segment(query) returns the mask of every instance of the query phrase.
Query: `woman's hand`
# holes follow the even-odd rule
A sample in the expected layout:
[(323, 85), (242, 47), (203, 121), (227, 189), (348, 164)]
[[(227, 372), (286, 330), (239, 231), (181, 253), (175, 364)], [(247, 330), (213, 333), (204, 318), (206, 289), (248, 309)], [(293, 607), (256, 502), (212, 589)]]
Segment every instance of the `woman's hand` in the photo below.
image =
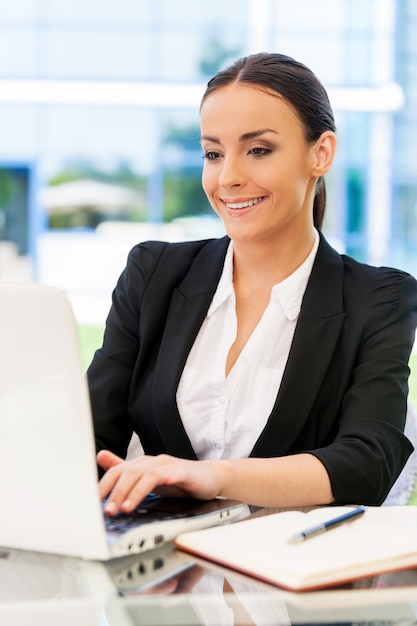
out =
[(207, 500), (220, 496), (263, 507), (285, 507), (316, 506), (322, 504), (329, 504), (334, 501), (329, 477), (326, 469), (319, 459), (308, 453), (302, 453), (285, 457), (211, 460), (186, 460), (163, 454), (155, 456), (142, 456), (127, 462), (107, 450), (103, 450), (97, 454), (98, 463), (107, 471), (99, 483), (100, 498), (110, 495), (104, 510), (110, 514), (115, 514), (119, 511), (130, 512), (152, 491), (161, 495), (194, 497), (203, 500)]
[(99, 483), (99, 489), (100, 499), (109, 496), (105, 506), (106, 514), (115, 514), (120, 511), (125, 512), (130, 512), (151, 492), (155, 492), (161, 495), (191, 497), (206, 500), (212, 499), (220, 494), (220, 483), (221, 475), (218, 464), (210, 461), (194, 461), (182, 459), (167, 455), (149, 456), (141, 456), (129, 461), (125, 461), (108, 450), (101, 450), (96, 457), (99, 464), (106, 472)]

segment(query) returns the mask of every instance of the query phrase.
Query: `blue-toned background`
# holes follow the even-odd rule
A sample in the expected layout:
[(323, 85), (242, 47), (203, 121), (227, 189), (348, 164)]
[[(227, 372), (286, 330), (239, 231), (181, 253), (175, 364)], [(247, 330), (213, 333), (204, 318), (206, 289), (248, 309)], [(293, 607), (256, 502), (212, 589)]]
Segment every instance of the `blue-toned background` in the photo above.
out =
[(63, 287), (70, 293), (77, 316), (84, 323), (103, 321), (111, 288), (123, 265), (131, 243), (150, 237), (181, 239), (221, 234), (223, 230), (211, 210), (200, 187), (201, 155), (198, 140), (198, 103), (208, 77), (235, 57), (263, 50), (285, 52), (310, 66), (328, 89), (335, 112), (340, 146), (337, 160), (328, 178), (328, 209), (324, 231), (339, 249), (371, 263), (396, 265), (417, 273), (417, 158), (417, 4), (411, 0), (117, 0), (16, 0), (0, 4), (0, 280), (27, 276)]

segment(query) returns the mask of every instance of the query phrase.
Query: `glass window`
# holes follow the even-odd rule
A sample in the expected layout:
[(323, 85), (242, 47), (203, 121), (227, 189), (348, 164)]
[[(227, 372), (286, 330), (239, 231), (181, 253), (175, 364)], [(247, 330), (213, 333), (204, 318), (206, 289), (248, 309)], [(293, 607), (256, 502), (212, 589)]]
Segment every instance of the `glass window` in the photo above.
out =
[(163, 5), (163, 9), (160, 14), (160, 19), (174, 29), (177, 25), (192, 24), (199, 24), (205, 27), (210, 27), (217, 24), (220, 27), (224, 25), (243, 28), (247, 21), (249, 0), (212, 0), (208, 2), (201, 0), (160, 0)]
[(37, 143), (40, 120), (35, 106), (31, 105), (23, 105), (13, 104), (13, 105), (0, 105), (0, 131), (1, 143), (0, 160), (21, 159), (19, 158), (32, 159), (37, 153), (38, 148)]
[(55, 106), (48, 109), (47, 121), (45, 125), (43, 141), (45, 154), (60, 155), (69, 158), (115, 160), (129, 158), (140, 164), (142, 169), (147, 170), (152, 166), (156, 150), (155, 131), (156, 118), (154, 112), (147, 109), (120, 107), (83, 107)]
[(188, 29), (184, 31), (178, 30), (173, 31), (169, 30), (161, 33), (158, 49), (159, 66), (157, 66), (158, 78), (168, 81), (199, 81), (207, 79), (207, 74), (211, 75), (218, 70), (226, 58), (240, 56), (244, 52), (241, 42), (241, 31), (228, 29), (223, 33), (222, 29), (214, 36), (210, 30), (206, 33)]
[(154, 6), (159, 3), (152, 0), (119, 0), (115, 1), (109, 0), (72, 0), (69, 2), (61, 0), (48, 0), (46, 4), (45, 17), (51, 21), (78, 22), (92, 22), (96, 24), (102, 24), (107, 23), (117, 28), (117, 24), (141, 24), (149, 22), (152, 12), (152, 5)]
[(38, 33), (29, 26), (23, 26), (21, 27), (0, 27), (0, 76), (5, 77), (15, 76), (16, 77), (34, 77), (39, 69), (38, 64), (39, 58), (37, 52)]
[(344, 57), (345, 61), (344, 66), (345, 70), (344, 75), (344, 82), (346, 85), (361, 86), (368, 86), (372, 83), (371, 76), (372, 69), (371, 65), (372, 49), (371, 51), (372, 40), (371, 36), (352, 35), (345, 46), (345, 50)]
[(59, 77), (77, 78), (82, 77), (114, 79), (142, 79), (151, 78), (151, 53), (152, 33), (145, 29), (139, 29), (135, 31), (126, 31), (122, 29), (79, 29), (57, 28), (53, 27), (47, 36), (47, 62), (46, 74), (50, 77)]
[[(375, 5), (379, 4), (381, 0), (355, 0), (348, 0), (345, 4), (345, 13), (346, 21), (345, 25), (346, 29), (357, 33), (365, 31), (369, 31), (372, 26), (372, 15)], [(377, 8), (381, 11), (384, 9)]]
[[(276, 50), (281, 53), (286, 54), (307, 65), (318, 77), (323, 83), (332, 85), (343, 84), (343, 75), (341, 71), (343, 64), (344, 44), (342, 39), (335, 34), (327, 33), (318, 39), (314, 33), (302, 34), (298, 31), (289, 31), (284, 34), (277, 35), (275, 46)], [(332, 54), (327, 53), (331, 48)]]
[(0, 20), (34, 19), (38, 13), (39, 4), (38, 0), (12, 0), (14, 1), (0, 3)]
[(345, 10), (346, 4), (344, 0), (300, 0), (290, 3), (286, 0), (280, 0), (276, 5), (276, 22), (278, 27), (284, 31), (288, 28), (300, 29), (307, 30), (311, 33), (326, 29), (331, 30), (343, 28), (345, 20)]

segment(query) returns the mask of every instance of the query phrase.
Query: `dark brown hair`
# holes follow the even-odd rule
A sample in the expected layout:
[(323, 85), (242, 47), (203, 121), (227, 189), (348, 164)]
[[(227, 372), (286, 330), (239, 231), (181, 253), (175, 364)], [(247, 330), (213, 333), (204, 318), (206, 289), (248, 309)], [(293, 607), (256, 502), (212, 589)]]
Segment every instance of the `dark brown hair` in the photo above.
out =
[[(311, 70), (301, 63), (288, 56), (276, 53), (259, 53), (238, 59), (229, 67), (218, 72), (208, 83), (202, 102), (214, 91), (219, 88), (235, 82), (245, 82), (260, 86), (269, 91), (274, 91), (287, 101), (297, 113), (304, 129), (306, 141), (313, 143), (326, 131), (337, 131), (332, 110), (326, 90)], [(323, 176), (317, 182), (313, 210), (314, 224), (320, 229), (323, 221), (326, 202), (326, 190)]]

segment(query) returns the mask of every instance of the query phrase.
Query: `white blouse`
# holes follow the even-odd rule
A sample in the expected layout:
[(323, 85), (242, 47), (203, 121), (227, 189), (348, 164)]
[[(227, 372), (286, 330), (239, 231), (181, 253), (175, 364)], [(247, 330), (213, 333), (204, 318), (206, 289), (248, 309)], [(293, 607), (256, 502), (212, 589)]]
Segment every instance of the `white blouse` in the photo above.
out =
[(188, 357), (177, 392), (177, 403), (184, 426), (198, 459), (247, 458), (265, 426), (276, 399), (287, 360), (301, 306), (302, 300), (320, 241), (316, 230), (315, 242), (309, 256), (288, 278), (273, 286), (270, 301), (262, 317), (229, 373), (225, 376), (226, 358), (236, 336), (237, 326), (233, 280), (233, 241), (229, 245), (221, 278), (209, 309)]

